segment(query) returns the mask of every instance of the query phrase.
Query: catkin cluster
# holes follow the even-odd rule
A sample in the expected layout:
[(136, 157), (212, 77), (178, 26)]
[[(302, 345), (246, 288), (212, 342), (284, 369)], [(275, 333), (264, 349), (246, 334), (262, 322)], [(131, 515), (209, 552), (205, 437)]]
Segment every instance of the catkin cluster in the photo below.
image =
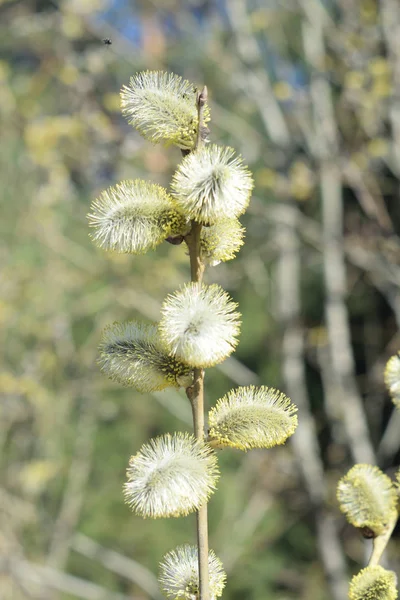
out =
[[(350, 600), (394, 600), (398, 597), (396, 573), (386, 569), (378, 564), (389, 539), (398, 519), (399, 513), (400, 479), (400, 468), (397, 472), (394, 482), (377, 467), (367, 464), (355, 464), (339, 482), (337, 488), (337, 496), (341, 510), (346, 516), (349, 523), (358, 528), (364, 537), (373, 539), (373, 551), (368, 566), (355, 575), (350, 583), (349, 596)], [(400, 359), (398, 353), (389, 359), (386, 366), (384, 377), (387, 389), (395, 406), (400, 408)]]
[[(206, 144), (210, 111), (206, 102), (199, 111), (199, 96), (194, 85), (173, 74), (158, 72), (136, 74), (121, 92), (122, 111), (132, 125), (150, 142), (178, 145), (184, 155), (174, 174), (168, 190), (151, 182), (136, 179), (117, 183), (106, 190), (93, 202), (88, 216), (92, 239), (102, 250), (141, 255), (166, 241), (174, 243), (188, 242), (194, 226), (200, 233), (195, 253), (202, 267), (233, 259), (243, 244), (244, 228), (238, 219), (248, 207), (253, 186), (252, 174), (232, 148)], [(154, 518), (183, 516), (197, 510), (206, 503), (215, 489), (219, 474), (215, 448), (231, 447), (246, 451), (253, 448), (268, 448), (285, 442), (297, 427), (296, 408), (284, 394), (272, 388), (250, 386), (233, 390), (216, 402), (209, 414), (209, 434), (201, 438), (182, 433), (165, 434), (148, 442), (130, 459), (124, 491), (126, 502), (137, 515)], [(237, 305), (219, 285), (207, 285), (196, 280), (183, 286), (167, 297), (161, 308), (160, 319), (157, 323), (130, 322), (110, 324), (103, 333), (99, 355), (100, 367), (107, 376), (122, 385), (130, 386), (143, 393), (174, 387), (186, 390), (188, 399), (196, 370), (212, 367), (226, 359), (237, 346), (241, 323)], [(161, 562), (160, 585), (166, 597), (194, 599), (199, 595), (198, 547), (182, 546), (168, 553)], [(220, 560), (209, 550), (208, 579), (211, 599), (220, 597), (225, 584), (225, 575)]]

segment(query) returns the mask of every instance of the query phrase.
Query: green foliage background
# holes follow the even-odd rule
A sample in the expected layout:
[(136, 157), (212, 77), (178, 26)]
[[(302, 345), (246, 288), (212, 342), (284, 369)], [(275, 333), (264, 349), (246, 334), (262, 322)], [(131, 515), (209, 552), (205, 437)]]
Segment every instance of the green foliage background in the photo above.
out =
[[(91, 201), (102, 189), (125, 178), (143, 178), (167, 185), (181, 154), (177, 149), (150, 146), (125, 123), (119, 112), (119, 90), (137, 70), (162, 69), (177, 72), (200, 86), (206, 83), (210, 93), (212, 141), (236, 147), (254, 173), (256, 186), (251, 208), (242, 220), (247, 229), (247, 241), (237, 260), (208, 270), (208, 281), (221, 283), (239, 303), (243, 318), (241, 341), (234, 358), (207, 372), (206, 386), (209, 405), (237, 384), (260, 383), (284, 389), (282, 339), (289, 324), (282, 318), (278, 265), (282, 251), (277, 238), (286, 214), (296, 215), (301, 257), (301, 308), (298, 326), (305, 343), (302, 359), (307, 381), (308, 409), (299, 411), (299, 421), (312, 419), (324, 472), (327, 495), (317, 509), (332, 516), (349, 574), (364, 565), (364, 544), (339, 514), (335, 496), (336, 483), (354, 461), (329, 357), (331, 341), (325, 323), (324, 252), (319, 184), (320, 161), (307, 144), (324, 134), (309, 120), (310, 82), (315, 71), (329, 86), (333, 98), (344, 211), (343, 221), (347, 276), (345, 302), (348, 312), (356, 380), (378, 464), (390, 474), (399, 462), (399, 420), (382, 385), (385, 360), (399, 348), (399, 147), (397, 115), (400, 99), (400, 75), (384, 22), (384, 11), (394, 3), (367, 0), (331, 3), (322, 65), (311, 65), (304, 49), (304, 26), (328, 4), (318, 2), (229, 2), (225, 19), (208, 3), (203, 3), (205, 21), (195, 20), (190, 2), (139, 2), (135, 11), (143, 32), (140, 48), (98, 18), (107, 0), (1, 1), (0, 6), (0, 127), (1, 269), (0, 542), (0, 582), (6, 598), (68, 599), (100, 597), (141, 599), (159, 597), (139, 584), (132, 562), (123, 576), (124, 556), (147, 568), (148, 585), (163, 554), (180, 543), (195, 542), (194, 518), (142, 522), (124, 505), (121, 490), (129, 457), (149, 438), (168, 431), (191, 429), (190, 409), (183, 394), (172, 391), (143, 396), (104, 380), (96, 365), (96, 350), (102, 328), (113, 321), (139, 318), (156, 320), (162, 299), (190, 277), (185, 248), (166, 245), (140, 258), (107, 254), (95, 248), (89, 240), (86, 216)], [(244, 454), (231, 451), (220, 452), (221, 482), (210, 504), (211, 545), (229, 572), (225, 599), (326, 600), (333, 597), (316, 536), (316, 510), (302, 476), (297, 453), (288, 445), (273, 450)], [(178, 36), (167, 36), (161, 22), (167, 10), (175, 16)], [(394, 534), (389, 560), (394, 571), (400, 565), (400, 547)], [(275, 119), (273, 109), (284, 119), (288, 139)], [(112, 37), (112, 47), (102, 45), (102, 37)], [(399, 10), (392, 15), (400, 28)]]

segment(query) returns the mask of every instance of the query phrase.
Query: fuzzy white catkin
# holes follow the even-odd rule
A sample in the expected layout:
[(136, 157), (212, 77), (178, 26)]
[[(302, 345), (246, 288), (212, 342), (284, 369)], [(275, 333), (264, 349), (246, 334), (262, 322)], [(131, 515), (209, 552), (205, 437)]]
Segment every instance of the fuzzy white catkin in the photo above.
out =
[(177, 517), (186, 515), (196, 510), (205, 503), (213, 492), (219, 476), (216, 456), (213, 450), (203, 442), (191, 435), (178, 432), (172, 435), (168, 434), (156, 438), (143, 445), (141, 449), (136, 455), (131, 457), (127, 471), (128, 480), (124, 486), (125, 499), (135, 513), (143, 517), (157, 518), (162, 517)]
[(294, 432), (297, 426), (297, 408), (285, 394), (273, 388), (249, 386), (236, 388), (219, 400), (209, 413), (209, 441), (212, 446), (222, 447), (228, 446), (244, 450), (248, 450), (252, 448), (269, 448), (284, 443)]
[(158, 185), (141, 180), (127, 180), (107, 189), (92, 203), (90, 212), (88, 216), (90, 226), (93, 230), (91, 237), (96, 245), (106, 250), (113, 250), (120, 253), (126, 253), (141, 254), (156, 246), (172, 235), (178, 235), (186, 232), (188, 220), (174, 206), (171, 198), (165, 189)]
[[(196, 104), (196, 90), (192, 83), (175, 74), (158, 71), (146, 71), (137, 74), (131, 78), (129, 86), (123, 86), (121, 93), (121, 105), (123, 114), (128, 120), (141, 134), (145, 138), (153, 143), (175, 144), (182, 149), (193, 149), (196, 140), (198, 124), (198, 116)], [(209, 108), (205, 104), (203, 119), (205, 124), (209, 119)]]
[[(160, 565), (159, 581), (162, 591), (165, 593), (166, 597), (171, 599), (190, 600), (197, 599), (199, 594), (198, 553), (197, 547), (188, 545), (184, 545), (176, 548), (165, 555)], [(226, 582), (226, 575), (220, 560), (215, 554), (213, 550), (209, 550), (208, 560), (210, 597), (213, 600), (221, 596)]]
[(399, 597), (396, 588), (397, 582), (397, 578), (394, 572), (385, 569), (379, 565), (374, 566), (369, 566), (361, 570), (352, 580), (350, 584), (349, 595), (349, 600), (395, 600)]
[(231, 354), (237, 343), (237, 339), (240, 329), (240, 314), (235, 311), (237, 305), (221, 287), (215, 284), (208, 286), (195, 283), (189, 283), (176, 293), (167, 297), (161, 309), (162, 315), (159, 326), (161, 336), (165, 344), (176, 358), (194, 367), (202, 368), (211, 366), (221, 362)]
[(100, 354), (99, 363), (102, 370), (109, 378), (123, 385), (133, 387), (143, 393), (161, 390), (171, 386), (189, 386), (192, 381), (192, 374), (190, 368), (170, 355), (161, 342), (156, 325), (131, 321), (124, 323), (115, 323), (109, 326), (104, 330), (99, 349)]
[(390, 478), (377, 467), (369, 464), (355, 464), (338, 483), (337, 496), (341, 510), (352, 525), (358, 528), (369, 528), (375, 536), (382, 534), (391, 518), (396, 514), (397, 498), (396, 490)]
[(202, 227), (200, 237), (200, 247), (201, 257), (203, 261), (211, 266), (215, 266), (222, 262), (233, 259), (243, 244), (245, 229), (237, 219), (225, 219), (207, 227)]
[(174, 175), (171, 187), (172, 194), (177, 205), (188, 217), (204, 224), (213, 224), (220, 220), (235, 218), (244, 213), (249, 203), (253, 185), (253, 180), (250, 172), (243, 162), (241, 158), (236, 156), (232, 148), (213, 145), (202, 147), (198, 150), (187, 155), (182, 161)]

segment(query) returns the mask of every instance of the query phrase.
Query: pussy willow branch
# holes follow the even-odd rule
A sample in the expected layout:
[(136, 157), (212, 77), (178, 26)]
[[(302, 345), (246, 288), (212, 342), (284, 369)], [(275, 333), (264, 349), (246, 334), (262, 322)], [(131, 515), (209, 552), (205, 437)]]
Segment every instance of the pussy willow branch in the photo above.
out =
[(81, 533), (75, 533), (71, 541), (71, 550), (102, 565), (102, 567), (135, 584), (143, 590), (148, 598), (152, 600), (163, 600), (157, 579), (153, 573), (142, 565), (134, 560), (106, 547), (102, 546), (89, 537)]
[[(197, 528), (198, 550), (199, 574), (199, 600), (210, 600), (208, 558), (208, 533), (207, 502), (197, 511)], [(186, 390), (187, 395), (191, 402), (193, 417), (194, 432), (197, 439), (203, 440), (205, 435), (204, 430), (204, 369), (194, 368), (194, 381), (192, 386)], [(189, 252), (191, 273), (191, 281), (201, 284), (204, 271), (204, 265), (201, 259), (200, 252), (200, 237), (202, 225), (192, 220), (192, 227), (190, 233), (185, 237)], [(205, 86), (200, 94), (199, 92), (197, 99), (198, 117), (198, 131), (195, 150), (199, 149), (203, 142), (203, 134), (204, 128), (203, 117), (204, 107), (207, 100), (207, 89)]]

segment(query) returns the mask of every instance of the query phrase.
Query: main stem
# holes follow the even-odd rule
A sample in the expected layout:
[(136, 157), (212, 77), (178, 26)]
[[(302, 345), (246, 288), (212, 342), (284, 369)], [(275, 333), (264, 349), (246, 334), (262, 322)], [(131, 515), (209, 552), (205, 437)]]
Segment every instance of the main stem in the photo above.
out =
[(385, 532), (373, 539), (373, 550), (369, 561), (367, 566), (374, 566), (378, 565), (389, 541), (392, 533), (396, 525), (398, 519), (398, 515), (396, 512), (388, 524)]
[[(208, 557), (208, 531), (207, 502), (197, 510), (197, 530), (198, 552), (199, 582), (199, 600), (210, 600)], [(194, 368), (194, 384), (187, 390), (187, 394), (191, 402), (193, 418), (194, 432), (197, 439), (203, 440), (205, 436), (204, 425), (204, 369)], [(201, 286), (204, 270), (204, 265), (202, 262), (200, 252), (200, 237), (202, 225), (196, 221), (192, 221), (192, 225), (190, 233), (185, 237), (189, 252), (191, 275), (191, 281)], [(197, 99), (198, 111), (198, 133), (195, 150), (201, 146), (202, 142), (203, 109), (207, 98), (207, 88), (205, 87), (199, 95)]]
[[(210, 600), (208, 562), (208, 533), (207, 502), (199, 508), (197, 515), (197, 531), (198, 551), (199, 573), (199, 600)], [(194, 432), (197, 439), (204, 440), (204, 369), (194, 368), (194, 382), (188, 393), (191, 402), (193, 418)], [(204, 268), (200, 256), (200, 240), (201, 224), (193, 221), (191, 232), (187, 240), (189, 251), (191, 271), (191, 281), (201, 284)]]

